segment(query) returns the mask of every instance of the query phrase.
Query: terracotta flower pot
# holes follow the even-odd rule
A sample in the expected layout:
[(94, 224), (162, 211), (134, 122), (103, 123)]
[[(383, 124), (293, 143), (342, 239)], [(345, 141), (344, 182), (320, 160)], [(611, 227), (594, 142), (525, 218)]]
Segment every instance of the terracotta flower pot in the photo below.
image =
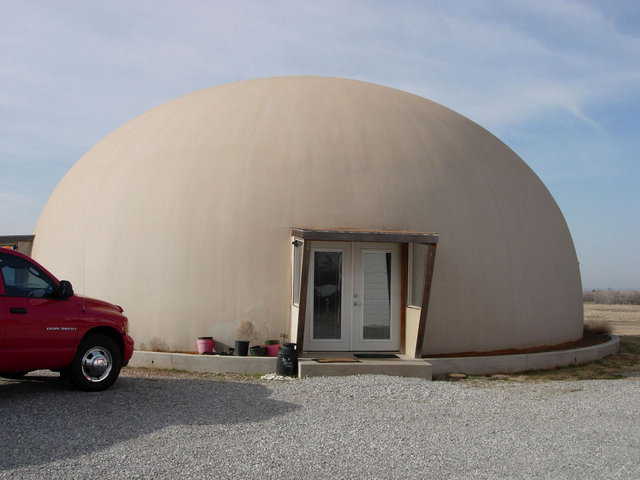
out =
[(280, 344), (267, 344), (266, 346), (265, 344), (266, 351), (266, 355), (269, 357), (277, 357), (280, 349)]
[(197, 349), (199, 354), (210, 354), (215, 352), (215, 345), (214, 341), (212, 337), (198, 337), (197, 342)]

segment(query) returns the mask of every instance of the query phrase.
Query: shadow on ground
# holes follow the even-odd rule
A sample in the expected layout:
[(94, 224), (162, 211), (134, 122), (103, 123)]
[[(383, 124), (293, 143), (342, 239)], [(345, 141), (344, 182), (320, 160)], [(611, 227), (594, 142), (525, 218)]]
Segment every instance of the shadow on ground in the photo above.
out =
[(23, 381), (0, 381), (0, 446), (0, 471), (77, 457), (175, 425), (219, 425), (233, 428), (234, 424), (263, 421), (276, 416), (284, 415), (300, 407), (294, 404), (271, 399), (269, 389), (261, 384), (192, 379), (132, 378), (121, 377), (111, 389), (101, 393), (86, 393), (73, 390), (63, 384), (55, 377), (33, 377)]

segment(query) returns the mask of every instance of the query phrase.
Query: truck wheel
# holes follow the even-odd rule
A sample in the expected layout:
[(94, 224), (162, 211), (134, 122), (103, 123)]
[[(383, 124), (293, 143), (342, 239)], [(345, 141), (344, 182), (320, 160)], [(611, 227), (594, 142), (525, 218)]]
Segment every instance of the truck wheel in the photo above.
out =
[(22, 372), (1, 373), (0, 372), (0, 377), (8, 379), (20, 379), (24, 377), (25, 375), (29, 373), (28, 371), (24, 371)]
[(115, 381), (119, 374), (122, 362), (122, 355), (118, 346), (110, 337), (104, 335), (96, 334), (88, 337), (82, 342), (70, 367), (69, 372), (69, 378), (74, 386), (82, 390), (89, 391), (101, 391), (110, 387)]

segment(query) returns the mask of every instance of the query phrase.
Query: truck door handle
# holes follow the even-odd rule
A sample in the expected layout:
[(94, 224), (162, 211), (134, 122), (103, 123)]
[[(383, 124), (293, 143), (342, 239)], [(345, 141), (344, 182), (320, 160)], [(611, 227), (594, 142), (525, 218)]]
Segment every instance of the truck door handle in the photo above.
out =
[(23, 307), (11, 307), (10, 309), (10, 313), (17, 314), (25, 314), (27, 313), (27, 309)]

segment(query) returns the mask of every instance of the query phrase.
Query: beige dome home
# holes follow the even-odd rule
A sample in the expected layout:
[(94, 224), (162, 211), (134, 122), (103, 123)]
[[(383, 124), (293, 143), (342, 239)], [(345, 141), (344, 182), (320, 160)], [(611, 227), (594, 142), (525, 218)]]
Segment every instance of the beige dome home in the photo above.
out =
[(575, 341), (582, 335), (582, 299), (579, 269), (570, 233), (560, 210), (541, 181), (514, 152), (477, 124), (434, 102), (394, 89), (353, 80), (313, 77), (283, 77), (234, 83), (199, 91), (170, 102), (137, 117), (102, 140), (73, 167), (53, 192), (38, 222), (33, 255), (62, 278), (71, 280), (77, 292), (122, 304), (129, 317), (133, 336), (141, 347), (192, 351), (196, 336), (212, 335), (218, 342), (233, 344), (241, 321), (252, 322), (259, 342), (286, 333), (307, 351), (401, 351), (410, 356), (526, 348)]

